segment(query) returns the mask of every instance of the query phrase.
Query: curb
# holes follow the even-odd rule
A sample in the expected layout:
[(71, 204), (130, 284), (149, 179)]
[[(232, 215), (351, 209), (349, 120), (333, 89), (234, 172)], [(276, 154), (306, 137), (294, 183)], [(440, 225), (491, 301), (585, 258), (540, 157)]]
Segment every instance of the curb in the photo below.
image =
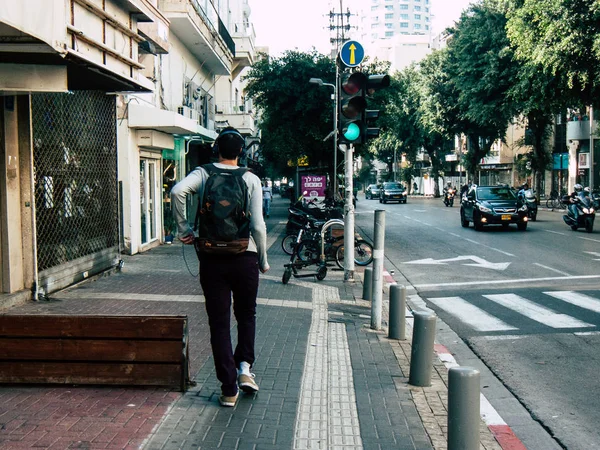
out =
[[(495, 409), (487, 399), (483, 393), (480, 393), (480, 416), (494, 436), (503, 450), (527, 450), (525, 446), (515, 434), (508, 424), (504, 421)], [(448, 369), (460, 366), (447, 348), (441, 344), (434, 344), (434, 350), (439, 358)]]
[[(516, 436), (512, 429), (502, 418), (483, 393), (480, 392), (480, 416), (500, 446), (504, 450), (528, 450), (520, 439)], [(434, 346), (434, 350), (437, 356), (447, 369), (460, 366), (448, 349), (444, 345), (436, 343)], [(396, 279), (384, 268), (383, 277), (386, 283), (384, 287), (388, 289), (390, 285), (397, 285)], [(411, 310), (414, 309), (411, 305)]]

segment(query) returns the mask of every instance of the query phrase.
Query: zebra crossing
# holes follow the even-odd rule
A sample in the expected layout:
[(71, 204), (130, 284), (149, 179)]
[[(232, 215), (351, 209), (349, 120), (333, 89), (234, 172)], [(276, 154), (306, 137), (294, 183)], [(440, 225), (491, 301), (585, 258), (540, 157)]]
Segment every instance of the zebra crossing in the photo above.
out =
[(597, 292), (599, 298), (584, 293), (568, 290), (570, 291), (547, 291), (534, 293), (535, 301), (514, 293), (475, 294), (463, 296), (431, 297), (426, 297), (426, 303), (435, 309), (451, 316), (458, 321), (466, 325), (476, 332), (485, 333), (523, 331), (523, 321), (530, 325), (532, 320), (539, 326), (556, 330), (579, 329), (583, 332), (589, 332), (596, 327), (600, 331), (600, 292)]

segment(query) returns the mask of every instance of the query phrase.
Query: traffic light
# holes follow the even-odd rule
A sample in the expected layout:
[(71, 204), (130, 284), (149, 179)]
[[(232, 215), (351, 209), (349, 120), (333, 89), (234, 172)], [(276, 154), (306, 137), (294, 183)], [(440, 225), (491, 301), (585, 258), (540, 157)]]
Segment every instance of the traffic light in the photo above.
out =
[(338, 97), (339, 137), (339, 143), (346, 144), (361, 143), (364, 137), (365, 125), (363, 115), (366, 108), (366, 100), (363, 94), (367, 84), (367, 79), (366, 75), (360, 72), (345, 73), (341, 76), (339, 93)]
[[(367, 105), (366, 97), (365, 100), (365, 108), (362, 114), (362, 121), (364, 125), (363, 140), (362, 138), (361, 143), (367, 143), (368, 139), (379, 137), (380, 129), (377, 127), (373, 127), (380, 114), (380, 110), (370, 110), (366, 109)], [(366, 79), (365, 87), (363, 91), (363, 96), (368, 97), (378, 90), (389, 87), (390, 83), (390, 79), (389, 75), (369, 75)]]

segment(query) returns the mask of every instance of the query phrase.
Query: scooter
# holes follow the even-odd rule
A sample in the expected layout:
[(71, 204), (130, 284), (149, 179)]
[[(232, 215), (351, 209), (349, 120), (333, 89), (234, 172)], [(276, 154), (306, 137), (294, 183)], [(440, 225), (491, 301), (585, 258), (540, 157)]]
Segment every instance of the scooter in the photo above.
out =
[(454, 199), (456, 192), (454, 189), (451, 188), (446, 190), (445, 189), (443, 201), (446, 207), (452, 207), (453, 205)]
[(595, 212), (593, 200), (589, 195), (578, 195), (573, 197), (567, 196), (563, 197), (563, 202), (572, 204), (577, 210), (577, 217), (574, 216), (571, 207), (569, 209), (567, 215), (563, 215), (563, 219), (568, 226), (570, 226), (573, 231), (575, 231), (579, 228), (584, 228), (590, 234), (593, 230), (593, 226), (595, 218)]

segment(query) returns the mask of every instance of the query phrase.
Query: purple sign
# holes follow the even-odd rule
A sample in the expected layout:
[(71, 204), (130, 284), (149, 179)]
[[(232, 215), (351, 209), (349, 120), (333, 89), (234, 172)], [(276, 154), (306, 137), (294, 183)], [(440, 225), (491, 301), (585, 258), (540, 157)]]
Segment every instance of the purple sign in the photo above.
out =
[(317, 197), (324, 197), (326, 188), (326, 176), (322, 175), (308, 175), (301, 177), (301, 186), (302, 192), (307, 192), (304, 196), (308, 198)]

